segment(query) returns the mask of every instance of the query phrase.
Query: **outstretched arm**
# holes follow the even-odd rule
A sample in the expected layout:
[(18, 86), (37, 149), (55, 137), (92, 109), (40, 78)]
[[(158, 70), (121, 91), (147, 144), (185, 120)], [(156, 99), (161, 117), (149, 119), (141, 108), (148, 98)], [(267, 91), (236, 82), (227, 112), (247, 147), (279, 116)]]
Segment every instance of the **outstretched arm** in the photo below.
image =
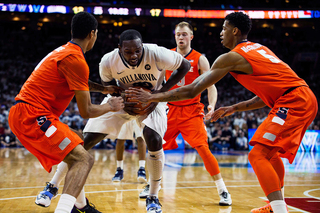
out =
[(205, 119), (207, 120), (211, 119), (211, 121), (216, 121), (220, 118), (222, 118), (231, 115), (235, 112), (238, 112), (252, 110), (261, 108), (267, 105), (257, 96), (256, 96), (252, 98), (252, 99), (241, 102), (238, 103), (230, 106), (222, 107), (211, 113), (209, 113), (205, 115)]
[(104, 94), (111, 94), (115, 93), (119, 94), (123, 91), (125, 90), (121, 88), (120, 87), (109, 84), (106, 85), (108, 86), (104, 86), (100, 84), (94, 82), (90, 80), (88, 81), (89, 87), (90, 92), (100, 92)]
[(176, 101), (189, 99), (193, 98), (199, 94), (205, 89), (219, 81), (223, 77), (231, 70), (236, 70), (245, 72), (249, 73), (247, 64), (244, 67), (245, 60), (242, 56), (238, 54), (233, 52), (229, 52), (218, 57), (212, 66), (210, 70), (202, 75), (195, 79), (193, 83), (167, 92), (150, 94), (142, 90), (131, 88), (128, 92), (128, 97), (132, 97), (132, 99), (137, 99), (142, 102), (159, 102)]

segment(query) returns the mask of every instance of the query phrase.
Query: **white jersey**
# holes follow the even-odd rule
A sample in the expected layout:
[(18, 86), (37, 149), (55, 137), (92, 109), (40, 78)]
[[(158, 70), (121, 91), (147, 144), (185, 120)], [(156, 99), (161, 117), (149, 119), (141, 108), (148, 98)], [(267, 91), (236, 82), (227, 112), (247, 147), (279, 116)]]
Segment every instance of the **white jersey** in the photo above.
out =
[(120, 54), (118, 48), (109, 53), (105, 54), (101, 60), (99, 69), (101, 78), (104, 82), (108, 82), (114, 79), (118, 80), (120, 86), (126, 89), (132, 86), (143, 86), (148, 88), (152, 90), (156, 90), (160, 89), (165, 77), (165, 70), (175, 70), (179, 68), (183, 60), (182, 55), (178, 53), (157, 45), (155, 44), (143, 44), (143, 51), (141, 60), (138, 62), (137, 66), (130, 66), (124, 59)]

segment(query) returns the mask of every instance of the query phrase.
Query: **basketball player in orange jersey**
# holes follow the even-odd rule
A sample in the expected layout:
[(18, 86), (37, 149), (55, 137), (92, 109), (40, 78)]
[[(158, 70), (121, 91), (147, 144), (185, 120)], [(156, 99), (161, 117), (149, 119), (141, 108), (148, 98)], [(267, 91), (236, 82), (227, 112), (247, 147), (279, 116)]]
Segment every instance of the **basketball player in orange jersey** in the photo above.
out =
[[(203, 160), (207, 170), (212, 177), (216, 184), (218, 192), (220, 196), (220, 205), (231, 205), (232, 203), (231, 197), (225, 185), (220, 172), (218, 162), (209, 149), (206, 129), (203, 118), (204, 116), (204, 105), (200, 103), (201, 93), (194, 98), (186, 100), (173, 102), (168, 102), (168, 109), (169, 107), (168, 115), (167, 130), (164, 139), (166, 142), (163, 146), (164, 150), (168, 150), (177, 148), (176, 138), (180, 132), (184, 139), (194, 148), (195, 148)], [(190, 62), (191, 68), (181, 81), (172, 88), (173, 89), (192, 83), (195, 79), (210, 69), (210, 64), (205, 56), (191, 48), (191, 40), (194, 38), (192, 26), (186, 22), (180, 22), (175, 29), (175, 39), (177, 47), (171, 50), (178, 52)], [(214, 84), (207, 88), (208, 92), (208, 99), (209, 103), (208, 108), (209, 111), (214, 110), (217, 99), (217, 91)], [(166, 70), (166, 78), (168, 79), (174, 71)]]
[[(71, 129), (65, 124), (59, 121), (59, 117), (68, 106), (73, 97), (76, 97), (77, 102), (80, 114), (84, 118), (91, 118), (96, 117), (111, 111), (118, 111), (124, 107), (123, 99), (114, 97), (108, 102), (102, 105), (97, 105), (91, 104), (89, 89), (93, 91), (104, 91), (104, 93), (112, 93), (117, 92), (116, 87), (105, 87), (94, 84), (88, 83), (89, 73), (89, 68), (83, 54), (93, 48), (97, 37), (97, 29), (98, 23), (94, 16), (86, 12), (82, 12), (75, 15), (72, 20), (71, 27), (72, 38), (70, 42), (56, 49), (50, 53), (39, 63), (23, 86), (20, 92), (15, 98), (16, 102), (9, 112), (9, 124), (11, 129), (20, 141), (32, 154), (36, 156), (46, 171), (50, 172), (53, 165), (57, 164), (63, 161), (68, 165), (69, 169), (66, 176), (63, 191), (54, 213), (86, 212), (89, 213), (100, 213), (86, 200), (81, 211), (74, 206), (83, 187), (94, 162), (93, 157), (86, 151), (82, 145), (83, 141), (81, 134)], [(47, 190), (41, 195), (46, 196)]]
[(131, 93), (132, 99), (138, 99), (143, 102), (155, 102), (185, 100), (195, 97), (208, 87), (217, 82), (229, 72), (238, 82), (257, 95), (253, 98), (230, 106), (220, 108), (213, 112), (209, 112), (204, 118), (214, 121), (222, 117), (228, 116), (237, 111), (243, 111), (257, 109), (266, 106), (270, 106), (271, 110), (266, 120), (261, 124), (250, 142), (254, 147), (249, 154), (248, 158), (257, 176), (261, 186), (270, 203), (266, 206), (251, 210), (252, 213), (284, 213), (288, 212), (281, 190), (284, 184), (284, 177), (285, 173), (283, 163), (280, 157), (287, 158), (291, 164), (294, 159), (304, 134), (307, 128), (311, 123), (315, 117), (318, 110), (318, 104), (315, 96), (303, 79), (299, 78), (295, 72), (286, 64), (282, 61), (270, 50), (266, 47), (260, 44), (247, 41), (247, 37), (251, 27), (251, 20), (247, 15), (241, 12), (233, 12), (226, 16), (221, 33), (221, 43), (232, 51), (218, 57), (213, 64), (210, 70), (196, 79), (192, 84), (172, 90), (167, 92), (155, 94), (150, 94), (143, 91), (131, 88), (127, 93)]

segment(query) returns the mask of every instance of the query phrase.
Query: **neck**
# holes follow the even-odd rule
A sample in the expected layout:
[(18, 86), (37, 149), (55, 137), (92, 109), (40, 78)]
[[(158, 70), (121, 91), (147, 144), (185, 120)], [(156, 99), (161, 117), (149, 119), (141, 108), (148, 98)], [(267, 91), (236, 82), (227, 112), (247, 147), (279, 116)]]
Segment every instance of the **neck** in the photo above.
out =
[(177, 48), (177, 52), (181, 54), (183, 56), (187, 55), (191, 50), (191, 49), (190, 45), (189, 47), (182, 49), (181, 50), (178, 46)]
[(83, 52), (86, 53), (87, 51), (88, 42), (86, 40), (80, 39), (71, 39), (71, 41), (77, 44), (81, 47)]

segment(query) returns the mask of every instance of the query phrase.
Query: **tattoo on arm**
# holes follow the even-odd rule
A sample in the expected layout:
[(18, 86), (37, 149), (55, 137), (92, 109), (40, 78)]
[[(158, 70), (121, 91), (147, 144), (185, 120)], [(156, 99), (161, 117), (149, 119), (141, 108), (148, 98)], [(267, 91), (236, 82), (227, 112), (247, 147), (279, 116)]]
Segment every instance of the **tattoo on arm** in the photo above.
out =
[(246, 106), (247, 108), (251, 106), (252, 105), (253, 105), (259, 101), (261, 99), (259, 98), (255, 98), (251, 100), (246, 104)]
[(104, 87), (101, 85), (97, 83), (93, 82), (89, 80), (88, 83), (89, 87), (89, 91), (100, 92), (104, 91)]

